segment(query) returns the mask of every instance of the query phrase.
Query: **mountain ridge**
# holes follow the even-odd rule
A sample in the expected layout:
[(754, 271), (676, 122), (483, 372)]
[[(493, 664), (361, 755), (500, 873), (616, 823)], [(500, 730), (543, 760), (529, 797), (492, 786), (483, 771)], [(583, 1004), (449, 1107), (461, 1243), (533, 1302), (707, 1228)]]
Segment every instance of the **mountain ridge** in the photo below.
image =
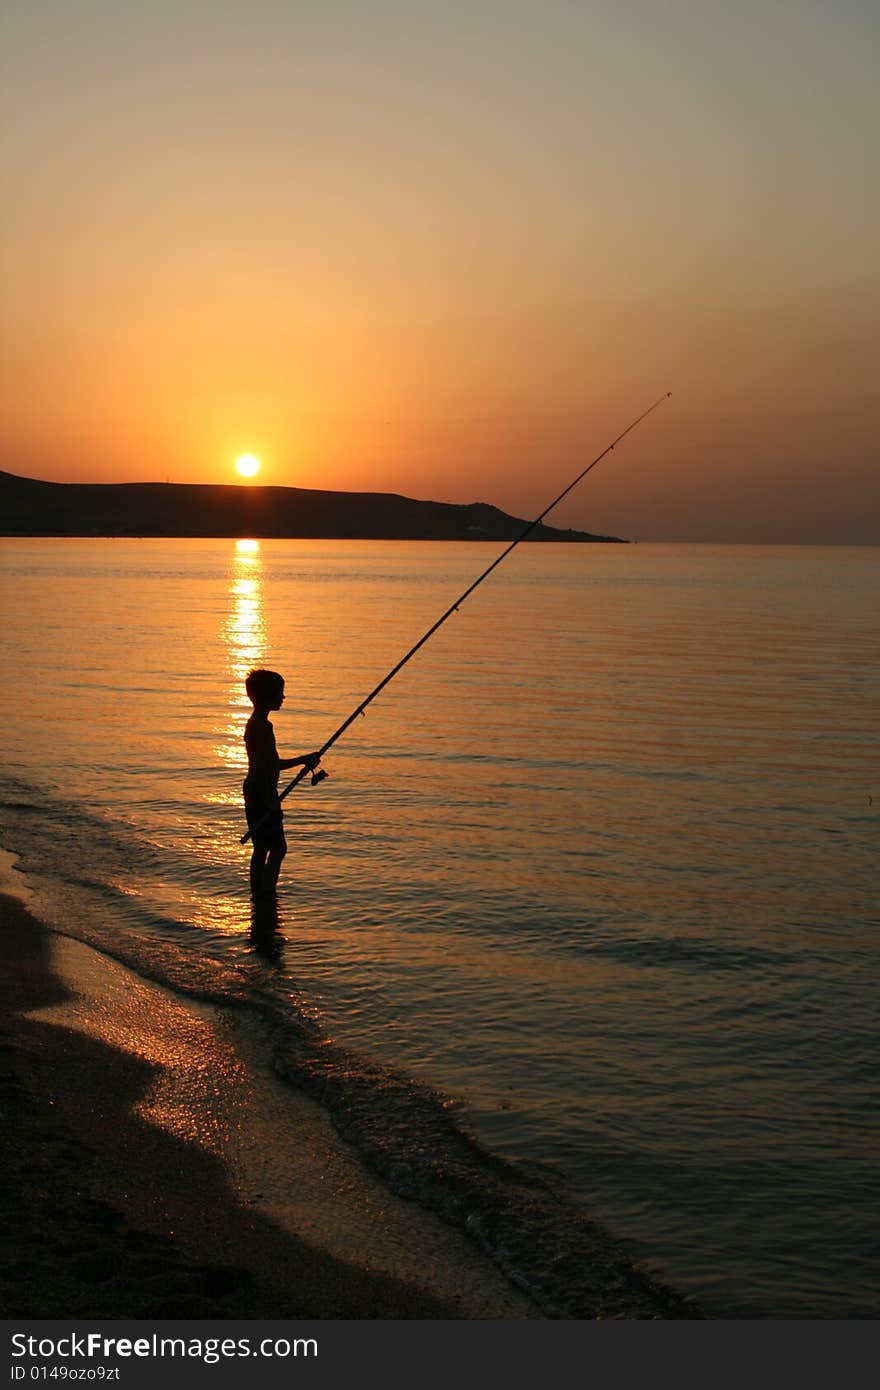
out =
[[(254, 484), (138, 483), (61, 483), (29, 478), (0, 470), (0, 536), (91, 536), (205, 538), (239, 537), (301, 539), (461, 540), (515, 540), (529, 524), (488, 503), (457, 504), (420, 500), (394, 493), (330, 491)], [(582, 543), (627, 543), (621, 538), (539, 524), (530, 536), (530, 540)]]

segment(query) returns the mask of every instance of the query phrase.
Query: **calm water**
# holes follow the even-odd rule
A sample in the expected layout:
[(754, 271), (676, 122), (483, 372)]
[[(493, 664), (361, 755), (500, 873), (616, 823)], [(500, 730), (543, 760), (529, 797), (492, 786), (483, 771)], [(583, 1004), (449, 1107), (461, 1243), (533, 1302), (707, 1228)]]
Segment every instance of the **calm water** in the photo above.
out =
[(5, 774), (0, 784), (0, 844), (16, 854), (55, 922), (187, 988), (205, 983), (306, 1015), (327, 1035), (463, 1102), (459, 1120), (493, 1150), (539, 1169), (604, 1221), (634, 1254), (719, 1314), (875, 1317), (880, 1310), (877, 1069), (878, 613), (880, 553), (874, 549), (534, 545), (520, 549), (434, 638), (333, 750), (321, 788), (299, 787), (286, 804), (290, 851), (275, 936), (251, 920), (242, 832), (244, 673), (264, 661), (286, 674), (288, 700), (274, 721), (282, 756), (318, 747), (497, 551), (482, 545), (122, 540), (27, 540), (2, 542)]

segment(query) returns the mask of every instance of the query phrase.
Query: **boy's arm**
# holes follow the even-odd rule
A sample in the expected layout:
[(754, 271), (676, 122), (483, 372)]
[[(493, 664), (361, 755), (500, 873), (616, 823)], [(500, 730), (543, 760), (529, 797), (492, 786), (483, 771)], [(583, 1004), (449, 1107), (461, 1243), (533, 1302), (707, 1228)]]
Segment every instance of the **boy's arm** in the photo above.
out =
[(319, 752), (313, 752), (306, 755), (291, 759), (283, 759), (279, 760), (279, 766), (281, 770), (298, 766), (305, 766), (311, 769), (317, 767), (321, 760)]

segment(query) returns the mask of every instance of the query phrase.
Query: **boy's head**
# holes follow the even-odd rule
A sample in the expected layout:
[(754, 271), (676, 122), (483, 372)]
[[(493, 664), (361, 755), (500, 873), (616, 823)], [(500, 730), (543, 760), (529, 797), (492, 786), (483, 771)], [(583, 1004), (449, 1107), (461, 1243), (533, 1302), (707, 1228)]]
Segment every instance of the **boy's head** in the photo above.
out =
[(254, 706), (272, 709), (280, 709), (284, 699), (284, 679), (279, 673), (264, 669), (257, 669), (251, 671), (246, 678), (245, 683), (247, 693)]

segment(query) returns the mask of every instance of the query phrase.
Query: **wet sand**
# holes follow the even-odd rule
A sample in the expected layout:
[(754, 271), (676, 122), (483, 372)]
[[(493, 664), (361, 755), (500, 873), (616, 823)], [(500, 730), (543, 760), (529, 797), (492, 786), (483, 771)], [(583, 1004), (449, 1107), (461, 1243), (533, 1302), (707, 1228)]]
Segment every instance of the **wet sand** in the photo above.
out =
[(259, 1065), (259, 1039), (217, 1010), (183, 1001), (79, 943), (46, 930), (16, 899), (0, 896), (0, 998), (0, 1214), (6, 1249), (0, 1281), (0, 1303), (5, 1317), (188, 1318), (521, 1318), (541, 1315), (469, 1241), (431, 1214), (392, 1195), (364, 1170), (320, 1107), (276, 1080)]

